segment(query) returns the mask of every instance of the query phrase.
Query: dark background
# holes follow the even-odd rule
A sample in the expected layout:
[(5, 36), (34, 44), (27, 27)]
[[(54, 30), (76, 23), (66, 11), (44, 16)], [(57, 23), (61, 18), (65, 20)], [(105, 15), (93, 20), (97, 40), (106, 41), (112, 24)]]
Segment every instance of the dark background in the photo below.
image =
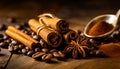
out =
[(115, 13), (120, 7), (120, 0), (0, 0), (0, 17), (5, 17), (9, 16), (21, 18), (28, 18), (35, 17), (40, 14), (43, 13), (47, 12), (55, 14), (60, 17), (64, 17), (63, 18), (67, 19), (71, 18), (76, 17), (84, 18), (91, 17), (106, 13)]

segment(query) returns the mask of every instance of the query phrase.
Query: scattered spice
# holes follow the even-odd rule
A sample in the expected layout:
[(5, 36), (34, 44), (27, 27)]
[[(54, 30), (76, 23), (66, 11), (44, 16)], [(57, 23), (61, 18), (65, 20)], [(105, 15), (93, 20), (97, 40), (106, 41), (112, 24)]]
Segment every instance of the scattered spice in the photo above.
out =
[(120, 43), (106, 43), (108, 44), (103, 44), (98, 47), (100, 47), (99, 50), (104, 52), (106, 55), (106, 56), (113, 57), (120, 57)]
[(88, 34), (92, 36), (96, 36), (104, 34), (108, 32), (113, 29), (113, 25), (108, 23), (104, 21), (100, 21), (94, 25), (88, 32)]

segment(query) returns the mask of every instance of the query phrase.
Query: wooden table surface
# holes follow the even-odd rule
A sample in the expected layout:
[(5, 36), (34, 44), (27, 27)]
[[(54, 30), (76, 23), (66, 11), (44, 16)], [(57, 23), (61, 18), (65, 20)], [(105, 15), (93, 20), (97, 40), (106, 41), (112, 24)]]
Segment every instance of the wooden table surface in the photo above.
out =
[[(38, 2), (37, 4), (33, 2), (29, 2), (28, 4), (27, 2), (27, 6), (24, 6), (24, 3), (22, 6), (18, 6), (18, 8), (14, 7), (14, 5), (11, 6), (11, 8), (4, 6), (6, 5), (0, 5), (0, 24), (4, 23), (5, 24), (10, 25), (10, 23), (7, 23), (6, 19), (9, 17), (13, 17), (17, 18), (17, 23), (16, 24), (23, 22), (24, 21), (28, 21), (28, 19), (36, 17), (40, 14), (45, 12), (49, 10), (49, 12), (54, 14), (70, 22), (70, 28), (72, 28), (74, 30), (78, 30), (78, 29), (83, 31), (85, 26), (93, 17), (103, 14), (110, 13), (114, 14), (117, 10), (111, 9), (97, 9), (87, 10), (90, 8), (83, 9), (83, 8), (81, 9), (77, 7), (72, 7), (72, 10), (71, 8), (67, 6), (63, 7), (64, 6), (60, 7), (60, 6), (55, 7), (56, 5), (49, 6), (49, 9), (45, 9), (37, 6), (39, 6)], [(41, 61), (37, 61), (27, 56), (20, 54), (13, 54), (13, 55), (6, 69), (120, 69), (120, 59), (119, 57), (115, 58), (95, 58), (77, 59), (68, 59), (65, 61), (61, 61), (55, 60), (58, 62), (52, 63), (48, 63)], [(2, 51), (0, 53), (0, 67), (5, 65), (10, 55), (10, 51), (9, 53), (7, 49), (2, 49)], [(51, 10), (50, 11), (51, 7), (53, 7), (52, 9), (56, 8), (55, 9), (57, 10)], [(3, 33), (5, 31), (0, 31), (0, 33)], [(31, 4), (34, 4), (34, 6), (31, 6)], [(1, 7), (3, 6), (7, 7), (6, 8)], [(16, 25), (14, 24), (12, 24), (12, 25)], [(43, 11), (44, 10), (46, 11)]]

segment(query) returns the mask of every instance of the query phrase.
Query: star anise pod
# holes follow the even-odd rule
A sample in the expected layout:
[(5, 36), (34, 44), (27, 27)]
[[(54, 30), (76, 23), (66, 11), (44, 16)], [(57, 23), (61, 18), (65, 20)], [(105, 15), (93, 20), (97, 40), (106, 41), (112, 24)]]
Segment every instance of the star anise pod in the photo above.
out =
[(88, 47), (86, 42), (87, 40), (83, 38), (79, 37), (75, 40), (77, 41), (72, 41), (68, 44), (64, 50), (64, 52), (66, 55), (70, 55), (68, 54), (72, 55), (73, 58), (79, 58), (81, 56), (82, 57), (86, 57), (86, 50), (85, 49), (89, 50), (91, 48)]

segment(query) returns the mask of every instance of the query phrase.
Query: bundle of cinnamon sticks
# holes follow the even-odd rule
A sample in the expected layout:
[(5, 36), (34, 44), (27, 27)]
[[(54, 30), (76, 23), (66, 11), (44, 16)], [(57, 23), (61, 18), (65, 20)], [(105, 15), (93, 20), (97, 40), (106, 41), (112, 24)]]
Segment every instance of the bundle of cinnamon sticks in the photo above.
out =
[(37, 35), (41, 36), (43, 40), (44, 39), (48, 44), (49, 45), (54, 48), (58, 47), (58, 45), (59, 47), (62, 41), (62, 38), (60, 34), (56, 31), (53, 29), (46, 26), (41, 23), (40, 24), (37, 20), (33, 19), (30, 19), (28, 23), (29, 23), (30, 28), (35, 32), (37, 33)]
[(30, 19), (28, 22), (29, 25), (31, 29), (44, 39), (48, 44), (49, 45), (54, 48), (56, 48), (61, 45), (62, 41), (65, 40), (66, 42), (70, 42), (68, 41), (76, 39), (78, 34), (74, 31), (70, 29), (69, 28), (69, 23), (64, 20), (61, 19), (56, 17), (51, 14), (47, 13), (43, 14), (42, 13), (39, 17), (39, 21), (35, 19)]

